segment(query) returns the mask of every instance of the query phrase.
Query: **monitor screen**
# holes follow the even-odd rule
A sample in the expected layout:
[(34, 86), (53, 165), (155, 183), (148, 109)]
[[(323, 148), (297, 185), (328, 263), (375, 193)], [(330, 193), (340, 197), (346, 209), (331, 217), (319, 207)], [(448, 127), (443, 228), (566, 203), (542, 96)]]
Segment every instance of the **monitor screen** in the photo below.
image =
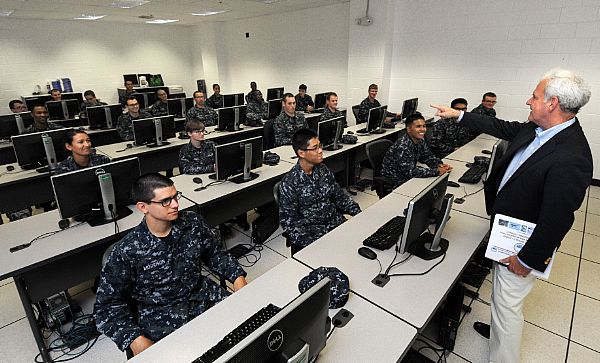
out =
[(223, 96), (223, 106), (221, 107), (228, 107), (239, 106), (244, 105), (244, 94), (242, 93), (238, 93), (234, 94), (228, 94)]
[(491, 173), (494, 168), (495, 168), (499, 161), (504, 155), (510, 144), (510, 142), (506, 140), (499, 140), (493, 145), (492, 153), (487, 172), (486, 180)]
[(167, 100), (167, 106), (169, 115), (173, 115), (175, 117), (186, 117), (187, 111), (193, 107), (194, 107), (194, 103), (193, 98), (174, 98)]
[(51, 130), (20, 135), (11, 137), (18, 164), (24, 169), (28, 169), (46, 165), (48, 164), (45, 150), (42, 139), (42, 135), (46, 134), (52, 138), (54, 150), (55, 151), (58, 163), (68, 157), (68, 153), (64, 146), (65, 142), (65, 135), (70, 129), (64, 128), (66, 129)]
[(61, 100), (77, 100), (79, 104), (83, 103), (83, 94), (80, 92), (67, 92), (61, 94)]
[(231, 349), (218, 358), (215, 362), (263, 362), (268, 363), (291, 362), (314, 362), (319, 354), (326, 344), (326, 338), (331, 326), (328, 316), (329, 310), (330, 288), (331, 283), (329, 278), (324, 278), (312, 287), (292, 301), (278, 313)]
[(90, 129), (97, 129), (114, 128), (116, 125), (118, 117), (123, 114), (123, 110), (121, 104), (113, 104), (115, 105), (92, 106), (86, 108), (86, 111), (88, 122)]
[(387, 105), (373, 108), (369, 110), (369, 113), (367, 123), (367, 131), (370, 132), (381, 129), (383, 123), (385, 119), (385, 116), (387, 112)]
[[(323, 149), (335, 144), (336, 139), (339, 139), (340, 135), (338, 133), (338, 122), (344, 122), (345, 116), (341, 116), (334, 118), (328, 120), (319, 122), (317, 129), (318, 136), (320, 143), (323, 145)], [(342, 128), (339, 129), (341, 132)]]
[(151, 118), (135, 120), (133, 122), (134, 136), (135, 144), (139, 146), (143, 145), (152, 146), (156, 146), (157, 142), (156, 133), (155, 120), (159, 120), (160, 122), (162, 133), (161, 133), (163, 141), (175, 137), (175, 132), (174, 117), (171, 115), (167, 116), (163, 116)]
[(134, 86), (139, 86), (138, 78), (137, 74), (123, 74), (124, 84), (128, 81), (130, 81), (132, 82)]
[(315, 99), (314, 101), (315, 105), (315, 109), (322, 109), (325, 107), (326, 103), (327, 96), (329, 92), (325, 93), (320, 93), (315, 95)]
[[(246, 170), (248, 171), (262, 166), (262, 161), (263, 157), (262, 153), (263, 149), (262, 136), (256, 137), (217, 146), (215, 151), (216, 167), (216, 174), (217, 180), (226, 180), (230, 177), (242, 173)], [(251, 154), (251, 159), (246, 162), (245, 146), (250, 144)]]
[(74, 171), (58, 175), (50, 176), (56, 202), (62, 219), (73, 217), (86, 214), (102, 206), (102, 199), (100, 187), (98, 179), (98, 175), (110, 172), (113, 185), (116, 206), (115, 210), (120, 207), (132, 204), (131, 195), (131, 186), (140, 174), (139, 162), (137, 158), (129, 158), (97, 166)]
[(27, 109), (31, 111), (35, 105), (45, 105), (46, 102), (51, 101), (52, 101), (52, 97), (49, 94), (29, 96), (22, 97), (22, 99), (25, 103), (27, 107)]
[(267, 101), (283, 98), (284, 92), (284, 87), (279, 87), (277, 88), (271, 88), (267, 89)]
[(217, 110), (218, 116), (218, 130), (225, 131), (231, 131), (235, 130), (235, 125), (245, 124), (246, 120), (246, 106), (237, 106), (235, 107), (229, 107), (221, 108)]
[(282, 110), (282, 99), (276, 99), (268, 101), (268, 119), (274, 119), (281, 114)]
[(59, 101), (50, 101), (46, 102), (46, 107), (48, 111), (50, 120), (60, 120), (73, 119), (80, 111), (80, 105), (81, 103), (77, 100), (63, 100)]
[(418, 102), (418, 98), (414, 98), (410, 99), (404, 100), (403, 104), (402, 113), (402, 119), (404, 119), (408, 116), (416, 112), (417, 110)]
[(13, 113), (4, 115), (0, 115), (0, 140), (5, 139), (10, 139), (11, 136), (19, 135), (21, 132), (18, 125), (17, 120), (17, 115), (22, 120), (23, 124), (23, 128), (27, 128), (33, 123), (33, 119), (30, 112), (24, 112), (20, 113)]

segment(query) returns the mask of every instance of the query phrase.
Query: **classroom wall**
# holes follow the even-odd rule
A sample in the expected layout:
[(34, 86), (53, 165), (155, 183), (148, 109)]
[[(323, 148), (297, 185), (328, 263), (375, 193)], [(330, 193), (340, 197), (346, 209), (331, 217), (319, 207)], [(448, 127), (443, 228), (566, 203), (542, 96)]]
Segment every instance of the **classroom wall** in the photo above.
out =
[[(98, 98), (109, 103), (118, 102), (116, 87), (122, 87), (123, 82), (122, 75), (129, 73), (161, 73), (166, 84), (176, 84), (184, 86), (184, 90), (189, 92), (195, 88), (195, 79), (191, 79), (193, 65), (190, 47), (191, 41), (191, 27), (154, 25), (150, 24), (126, 24), (74, 21), (53, 21), (10, 19), (3, 18), (0, 24), (0, 62), (1, 66), (0, 89), (0, 113), (9, 113), (8, 101), (23, 95), (31, 94), (36, 84), (41, 85), (44, 91), (47, 80), (63, 76), (70, 76), (75, 91), (94, 90)], [(199, 69), (193, 73), (202, 73)]]
[(526, 121), (529, 110), (525, 103), (545, 71), (555, 67), (571, 69), (581, 74), (592, 87), (592, 99), (580, 112), (579, 117), (595, 158), (594, 179), (600, 179), (600, 42), (600, 3), (596, 0), (578, 0), (480, 1), (468, 0), (448, 2), (441, 0), (413, 1), (396, 1), (390, 86), (390, 108), (401, 108), (402, 99), (419, 96), (419, 110), (429, 112), (427, 105), (431, 102), (449, 104), (454, 97), (465, 97), (469, 102), (469, 108), (478, 106), (485, 91), (494, 91), (498, 96), (497, 112), (499, 117)]

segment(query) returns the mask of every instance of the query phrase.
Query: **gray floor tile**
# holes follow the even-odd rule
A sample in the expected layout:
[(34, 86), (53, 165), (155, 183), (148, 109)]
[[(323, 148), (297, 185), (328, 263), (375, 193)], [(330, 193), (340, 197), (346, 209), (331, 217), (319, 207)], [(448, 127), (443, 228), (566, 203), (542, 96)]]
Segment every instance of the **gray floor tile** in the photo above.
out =
[(286, 258), (277, 253), (269, 248), (263, 247), (261, 251), (253, 251), (238, 260), (247, 273), (246, 280), (250, 282), (285, 260)]
[(489, 306), (478, 301), (474, 301), (471, 305), (472, 311), (464, 316), (458, 331), (454, 351), (457, 354), (473, 362), (485, 362), (488, 358), (489, 353), (488, 340), (479, 335), (473, 328), (473, 322), (480, 321), (486, 323), (490, 323), (490, 308)]
[(589, 191), (589, 196), (591, 197), (600, 199), (600, 187), (596, 186), (590, 186)]
[(575, 218), (574, 222), (571, 228), (572, 229), (579, 231), (584, 231), (585, 218), (585, 214), (584, 212), (576, 211), (574, 214)]
[(600, 236), (600, 215), (590, 214), (588, 213), (586, 218), (585, 225), (585, 232), (591, 234), (598, 236)]
[(571, 340), (586, 346), (595, 350), (600, 351), (600, 323), (600, 301), (592, 299), (582, 295), (578, 294), (576, 300), (572, 331)]
[(354, 201), (358, 203), (361, 208), (361, 210), (365, 210), (366, 209), (378, 201), (379, 199), (377, 196), (366, 192), (358, 192), (356, 196), (351, 196), (351, 197)]
[(569, 346), (567, 363), (595, 363), (600, 362), (600, 353), (592, 350), (586, 347), (580, 345), (572, 341)]
[(587, 206), (587, 213), (595, 214), (596, 215), (600, 215), (600, 199), (596, 198), (589, 198)]
[(578, 231), (571, 229), (565, 236), (562, 241), (558, 251), (564, 253), (579, 257), (581, 254), (581, 248), (583, 237), (583, 231)]
[(538, 280), (529, 296), (525, 299), (524, 312), (524, 316), (525, 320), (564, 337), (568, 337), (573, 305), (574, 296), (574, 292), (562, 288), (543, 281)]
[(579, 274), (579, 280), (578, 285), (577, 292), (588, 296), (600, 300), (600, 285), (598, 282), (598, 276), (600, 276), (600, 264), (598, 263), (582, 260), (581, 263), (581, 270)]
[(549, 363), (563, 363), (565, 360), (568, 340), (531, 324), (525, 324), (523, 330), (521, 346), (521, 363), (536, 363), (540, 362)]
[(34, 361), (34, 357), (38, 354), (37, 346), (35, 342), (27, 320), (23, 319), (1, 329), (0, 330), (0, 340), (2, 343), (2, 349), (0, 349), (0, 362), (23, 363), (30, 363)]
[(548, 281), (552, 283), (568, 289), (574, 291), (576, 286), (579, 262), (579, 258), (566, 254), (558, 252), (556, 255), (552, 270)]
[(589, 234), (584, 234), (583, 239), (583, 247), (582, 258), (596, 262), (600, 263), (600, 236), (593, 235)]
[(25, 312), (17, 291), (16, 287), (14, 283), (10, 283), (0, 287), (0, 328), (6, 325), (14, 322), (24, 317), (25, 317)]

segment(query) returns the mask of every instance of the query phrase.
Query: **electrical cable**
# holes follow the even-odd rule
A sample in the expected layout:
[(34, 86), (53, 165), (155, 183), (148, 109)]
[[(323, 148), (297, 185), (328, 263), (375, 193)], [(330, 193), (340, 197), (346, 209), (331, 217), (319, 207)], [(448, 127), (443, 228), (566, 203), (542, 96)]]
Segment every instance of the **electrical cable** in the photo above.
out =
[(42, 239), (49, 237), (66, 230), (72, 228), (79, 226), (87, 222), (83, 221), (73, 225), (71, 225), (63, 229), (56, 230), (44, 233), (34, 238), (30, 241), (26, 243), (19, 245), (11, 247), (10, 246), (9, 252), (13, 253), (18, 251), (29, 247), (35, 242)]
[(419, 273), (407, 273), (391, 274), (387, 275), (388, 277), (401, 276), (420, 276), (424, 275), (428, 273), (443, 262), (446, 256), (446, 252), (445, 250), (443, 256), (442, 254), (442, 259), (432, 266), (427, 270), (423, 272)]

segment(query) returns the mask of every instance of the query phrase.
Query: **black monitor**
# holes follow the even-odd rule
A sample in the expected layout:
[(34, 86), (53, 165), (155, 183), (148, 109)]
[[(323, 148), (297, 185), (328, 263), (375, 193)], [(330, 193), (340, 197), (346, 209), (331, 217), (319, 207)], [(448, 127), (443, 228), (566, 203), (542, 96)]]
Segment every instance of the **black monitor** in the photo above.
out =
[(137, 120), (133, 120), (134, 139), (137, 146), (145, 145), (149, 147), (154, 147), (167, 145), (170, 143), (165, 141), (175, 137), (175, 131), (174, 116), (169, 115), (167, 116), (162, 116)]
[(271, 88), (267, 89), (267, 101), (283, 98), (284, 92), (284, 87), (279, 87), (277, 88)]
[(216, 176), (217, 180), (228, 180), (229, 176), (239, 175), (229, 180), (237, 183), (243, 183), (255, 179), (258, 175), (249, 171), (262, 166), (263, 154), (262, 156), (263, 147), (262, 136), (256, 137), (217, 146), (215, 151), (216, 167)]
[(132, 204), (131, 195), (131, 186), (140, 174), (139, 162), (137, 158), (130, 158), (62, 174), (51, 176), (51, 181), (59, 212), (62, 219), (81, 216), (92, 226), (99, 225), (115, 221), (132, 213), (126, 206)]
[(238, 126), (241, 124), (245, 124), (246, 120), (246, 106), (238, 106), (234, 107), (228, 107), (217, 109), (218, 117), (218, 126), (216, 130), (221, 131), (236, 131), (242, 129)]
[(357, 133), (371, 133), (375, 134), (384, 133), (385, 131), (382, 126), (384, 122), (387, 111), (387, 105), (383, 106), (375, 107), (370, 109), (367, 121), (367, 127), (359, 130), (358, 129)]
[(268, 101), (268, 119), (274, 119), (281, 114), (282, 110), (282, 99), (276, 99)]
[(186, 98), (186, 96), (185, 92), (177, 93), (172, 93), (166, 92), (168, 93), (168, 97), (169, 99), (180, 98)]
[(8, 139), (12, 136), (18, 135), (24, 132), (25, 129), (33, 123), (33, 119), (30, 112), (23, 112), (21, 113), (13, 113), (5, 115), (0, 115), (0, 140)]
[[(448, 247), (448, 241), (441, 238), (442, 231), (448, 219), (452, 203), (453, 197), (451, 194), (446, 195), (447, 185), (449, 174), (447, 173), (438, 177), (425, 189), (410, 201), (407, 208), (405, 226), (398, 250), (401, 254), (408, 252), (420, 258), (428, 260), (436, 258), (444, 254)], [(432, 223), (436, 225), (435, 234), (433, 235), (426, 231)]]
[(52, 101), (52, 98), (50, 94), (46, 94), (42, 95), (26, 96), (21, 97), (23, 101), (24, 101), (26, 105), (28, 110), (33, 110), (33, 107), (37, 105), (45, 105), (46, 102), (51, 101)]
[(193, 107), (194, 107), (194, 102), (193, 98), (175, 98), (173, 99), (168, 99), (167, 102), (168, 114), (177, 117), (186, 117), (187, 111)]
[(88, 123), (90, 129), (101, 129), (112, 128), (116, 127), (117, 119), (123, 112), (122, 106), (119, 104), (113, 104), (115, 105), (92, 106), (86, 108)]
[(328, 315), (331, 283), (329, 278), (324, 278), (288, 304), (278, 313), (231, 349), (218, 358), (215, 362), (263, 362), (268, 363), (291, 362), (315, 362), (318, 355), (326, 345), (327, 337), (331, 325)]
[(80, 111), (80, 107), (81, 103), (77, 100), (70, 100), (50, 101), (46, 102), (46, 107), (48, 111), (50, 121), (51, 120), (62, 120), (73, 119)]
[(333, 151), (342, 148), (342, 145), (339, 145), (339, 139), (343, 130), (343, 125), (345, 121), (345, 116), (340, 116), (327, 120), (319, 122), (317, 128), (318, 137), (320, 142), (323, 146), (323, 149)]
[(415, 113), (417, 110), (418, 102), (418, 98), (411, 98), (413, 99), (408, 99), (403, 101), (402, 114), (402, 119), (406, 119), (406, 117), (410, 115)]
[(244, 94), (242, 93), (239, 93), (235, 94), (228, 94), (223, 96), (223, 106), (221, 107), (228, 107), (239, 106), (244, 105)]
[(65, 134), (71, 129), (60, 129), (13, 136), (11, 138), (17, 161), (21, 168), (26, 169), (38, 168), (38, 172), (46, 172), (50, 169), (43, 166), (49, 165), (51, 170), (55, 168), (58, 163), (68, 157), (68, 153), (64, 146), (65, 142)]
[(490, 175), (492, 170), (495, 168), (499, 161), (504, 155), (510, 144), (510, 142), (506, 140), (498, 140), (493, 146), (491, 157), (488, 168), (487, 173), (486, 179)]
[(158, 99), (156, 92), (145, 92), (147, 105), (148, 108), (155, 104)]
[(128, 81), (130, 81), (132, 82), (134, 86), (139, 86), (139, 83), (137, 74), (123, 74), (124, 84)]
[(81, 106), (81, 103), (83, 103), (83, 94), (80, 92), (64, 92), (66, 93), (61, 93), (61, 100), (77, 100)]
[(329, 93), (328, 91), (327, 93), (323, 93), (315, 94), (315, 98), (314, 103), (315, 104), (314, 108), (317, 109), (322, 109), (325, 107), (326, 103), (327, 96)]

